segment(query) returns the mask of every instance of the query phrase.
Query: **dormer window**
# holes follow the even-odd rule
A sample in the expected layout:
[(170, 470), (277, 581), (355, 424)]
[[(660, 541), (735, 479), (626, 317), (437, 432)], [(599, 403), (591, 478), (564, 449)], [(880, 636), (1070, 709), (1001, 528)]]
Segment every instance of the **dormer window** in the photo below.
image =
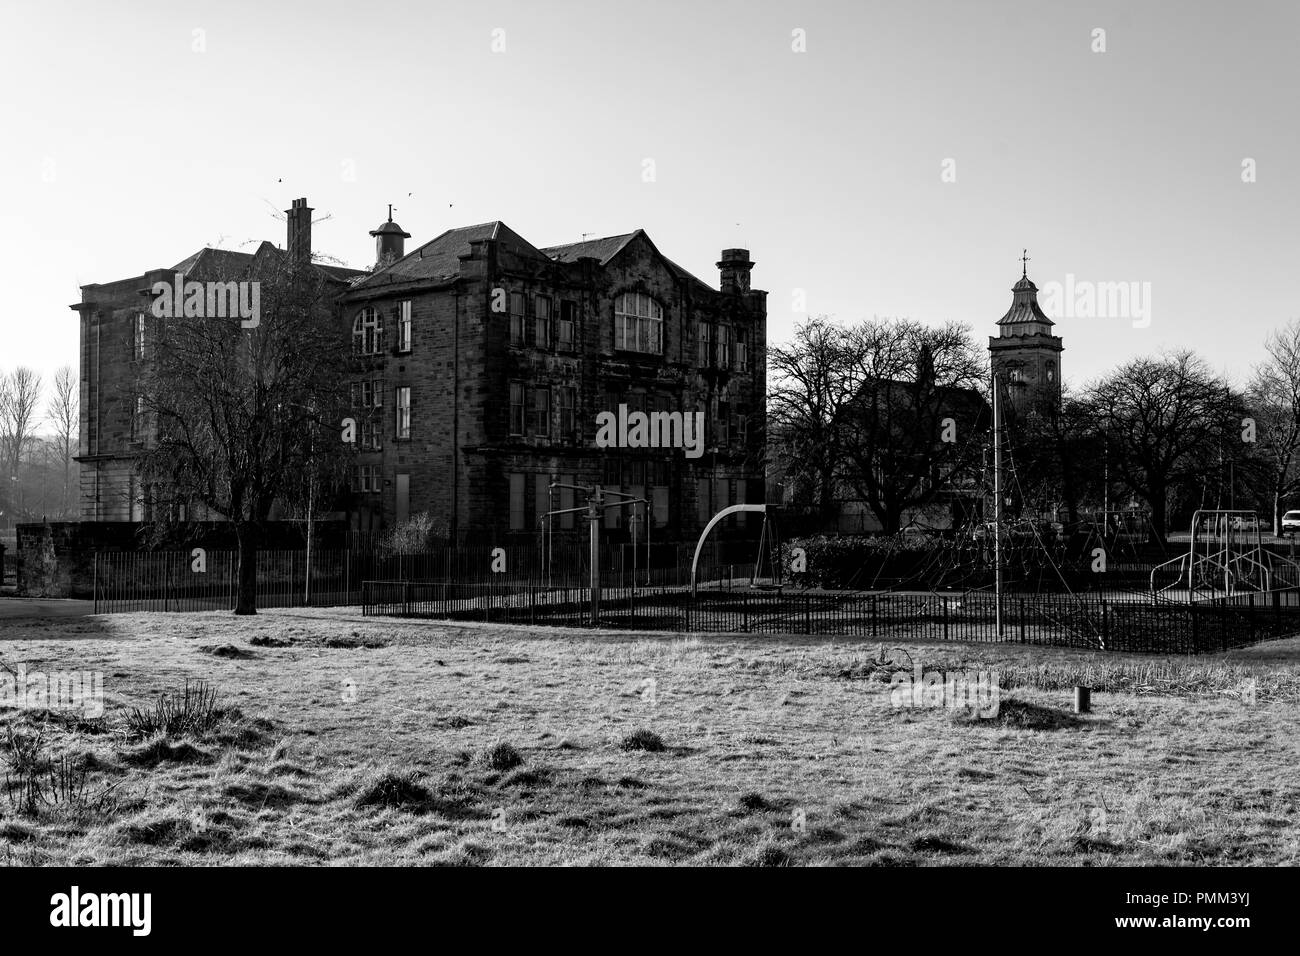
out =
[(658, 303), (643, 293), (626, 293), (617, 300), (615, 310), (615, 349), (655, 354), (663, 354), (663, 312)]

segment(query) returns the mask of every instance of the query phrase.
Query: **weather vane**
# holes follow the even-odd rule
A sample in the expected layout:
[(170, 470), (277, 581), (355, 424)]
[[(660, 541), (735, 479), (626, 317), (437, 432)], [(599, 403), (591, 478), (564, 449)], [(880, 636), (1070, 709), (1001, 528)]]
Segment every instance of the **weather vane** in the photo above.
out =
[(1022, 277), (1027, 278), (1027, 261), (1030, 259), (1027, 255), (1027, 249), (1022, 249)]

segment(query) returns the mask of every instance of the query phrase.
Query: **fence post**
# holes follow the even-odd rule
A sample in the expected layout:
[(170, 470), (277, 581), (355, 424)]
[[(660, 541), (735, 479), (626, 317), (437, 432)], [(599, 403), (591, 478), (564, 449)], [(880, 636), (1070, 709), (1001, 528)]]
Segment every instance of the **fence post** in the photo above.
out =
[(1192, 652), (1195, 653), (1199, 652), (1199, 641), (1197, 623), (1197, 606), (1194, 602), (1189, 604), (1190, 629), (1191, 635)]
[(943, 638), (945, 641), (949, 639), (949, 609), (947, 600), (941, 596), (939, 599), (941, 602), (942, 610)]
[(804, 612), (805, 634), (811, 634), (810, 605), (810, 596), (806, 594), (804, 596)]
[(93, 601), (93, 607), (94, 613), (99, 614), (99, 553), (97, 549), (93, 554), (93, 581), (92, 585)]
[(403, 580), (403, 616), (406, 617), (410, 616), (410, 580)]
[(874, 638), (877, 634), (878, 598), (873, 594), (871, 602), (871, 633)]
[(1109, 619), (1107, 602), (1103, 599), (1101, 602), (1102, 620), (1102, 636), (1105, 649), (1109, 650)]

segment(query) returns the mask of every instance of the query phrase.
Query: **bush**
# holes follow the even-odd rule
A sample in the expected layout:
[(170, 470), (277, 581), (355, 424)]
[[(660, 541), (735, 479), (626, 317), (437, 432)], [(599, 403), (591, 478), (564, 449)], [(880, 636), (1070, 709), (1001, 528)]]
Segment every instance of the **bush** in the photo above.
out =
[(664, 750), (665, 746), (658, 734), (645, 729), (640, 729), (624, 737), (621, 742), (621, 748), (625, 751), (635, 751), (660, 752)]
[(522, 764), (523, 760), (517, 750), (510, 744), (502, 741), (486, 751), (483, 758), (484, 762), (490, 769), (500, 772), (507, 771)]
[(441, 516), (433, 516), (425, 511), (412, 516), (404, 523), (386, 531), (379, 540), (379, 546), (382, 550), (394, 553), (416, 553), (428, 551), (447, 538), (450, 532), (449, 522)]
[(791, 583), (803, 587), (816, 587), (828, 589), (869, 588), (880, 579), (881, 584), (891, 583), (893, 579), (909, 577), (930, 562), (935, 549), (944, 546), (943, 540), (931, 534), (900, 534), (889, 536), (840, 536), (820, 535), (792, 539), (781, 546), (783, 567), (790, 570), (794, 548), (803, 548), (806, 560), (806, 571), (788, 571)]

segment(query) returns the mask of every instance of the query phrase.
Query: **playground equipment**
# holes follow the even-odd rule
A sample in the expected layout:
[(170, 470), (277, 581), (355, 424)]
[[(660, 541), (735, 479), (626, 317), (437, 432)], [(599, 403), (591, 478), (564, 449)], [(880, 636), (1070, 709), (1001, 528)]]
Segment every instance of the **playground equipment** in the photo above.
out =
[[(1150, 574), (1150, 590), (1157, 595), (1184, 588), (1190, 601), (1200, 598), (1222, 598), (1245, 592), (1265, 592), (1284, 587), (1295, 587), (1300, 581), (1300, 565), (1264, 548), (1258, 516), (1252, 510), (1202, 509), (1194, 512), (1188, 550), (1185, 554), (1156, 566)], [(1176, 568), (1177, 576), (1173, 582), (1157, 589), (1157, 575), (1165, 568)]]
[(713, 516), (703, 530), (695, 548), (691, 568), (691, 596), (695, 596), (697, 592), (697, 572), (699, 559), (708, 536), (715, 526), (730, 515), (741, 513), (762, 513), (764, 517), (758, 548), (750, 579), (750, 588), (759, 587), (757, 581), (766, 553), (769, 567), (773, 570), (774, 587), (779, 588), (781, 579), (780, 570), (779, 539), (775, 525), (769, 531), (769, 513), (767, 504), (739, 504), (726, 507)]
[[(566, 514), (585, 513), (589, 526), (590, 562), (590, 620), (593, 625), (598, 624), (601, 595), (600, 562), (600, 526), (606, 509), (630, 507), (634, 518), (637, 504), (642, 506), (642, 517), (646, 530), (646, 542), (647, 570), (649, 566), (651, 524), (648, 513), (650, 503), (647, 499), (596, 485), (582, 486), (567, 484), (554, 480), (548, 485), (550, 495), (557, 489), (568, 489), (585, 496), (587, 501), (585, 506), (549, 510), (540, 517), (544, 562), (549, 585), (551, 562), (549, 543), (553, 535), (552, 518)], [(633, 572), (633, 585), (635, 588), (635, 569), (636, 543), (634, 537), (633, 546), (634, 565)], [(635, 520), (632, 525), (635, 536)]]

